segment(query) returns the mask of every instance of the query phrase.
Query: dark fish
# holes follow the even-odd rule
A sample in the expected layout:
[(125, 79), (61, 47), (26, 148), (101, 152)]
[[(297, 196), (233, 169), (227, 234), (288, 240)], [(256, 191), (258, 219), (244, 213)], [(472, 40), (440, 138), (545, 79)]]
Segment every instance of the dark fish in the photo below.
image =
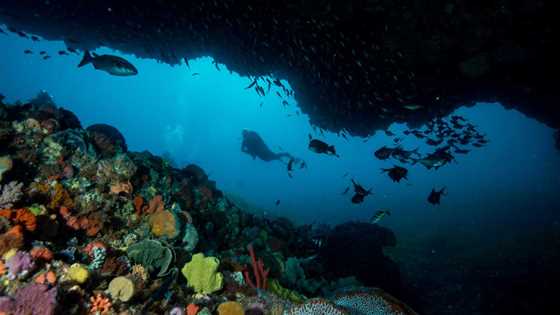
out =
[(98, 70), (104, 71), (112, 75), (119, 76), (129, 76), (138, 74), (137, 69), (129, 62), (123, 58), (117, 56), (109, 55), (98, 55), (94, 53), (90, 55), (89, 51), (85, 51), (82, 59), (78, 66), (81, 67), (90, 63)]
[(403, 133), (403, 134), (408, 135), (410, 135), (411, 132), (409, 130), (405, 130)]
[(455, 153), (462, 154), (467, 154), (471, 151), (469, 150), (456, 148), (454, 151)]
[(383, 131), (385, 132), (385, 133), (388, 137), (392, 137), (396, 135), (392, 132), (388, 130)]
[(445, 187), (438, 191), (433, 188), (427, 199), (429, 203), (433, 204), (434, 205), (438, 205), (440, 204), (440, 200), (442, 195), (446, 195), (447, 193), (445, 192), (446, 188), (447, 187)]
[(29, 38), (27, 34), (21, 31), (17, 31), (18, 36), (20, 36), (20, 37), (28, 39)]
[(357, 183), (352, 179), (352, 183), (354, 187), (354, 194), (351, 200), (354, 204), (362, 203), (363, 202), (365, 197), (371, 194), (372, 194), (371, 189), (367, 190), (364, 187)]
[(287, 101), (283, 100), (282, 103), (283, 106), (286, 107), (289, 105)]
[(196, 73), (192, 73), (192, 76), (196, 76), (201, 75), (199, 73), (195, 72)]
[(281, 94), (277, 91), (276, 94), (278, 97), (283, 98)]
[(77, 50), (73, 48), (69, 47), (68, 49), (67, 47), (67, 51), (71, 53), (79, 54)]
[(31, 38), (32, 41), (36, 41), (35, 42), (40, 40), (40, 38), (34, 35), (32, 35)]
[(62, 55), (70, 55), (64, 50), (61, 50), (57, 52), (59, 53), (57, 54)]
[(214, 60), (211, 62), (216, 66), (214, 67), (218, 70), (216, 71), (220, 71), (220, 69), (217, 62)]
[(371, 217), (370, 222), (371, 224), (375, 224), (379, 222), (382, 218), (386, 216), (390, 216), (391, 214), (392, 213), (388, 210), (379, 210)]
[(438, 139), (440, 140), (435, 140), (431, 138), (428, 138), (426, 142), (428, 145), (433, 146), (437, 146), (441, 144), (444, 140), (443, 138)]
[(40, 51), (39, 55), (40, 54), (41, 55), (45, 55), (46, 53), (46, 51)]
[(397, 146), (399, 147), (394, 148), (391, 154), (392, 157), (398, 160), (403, 163), (408, 163), (416, 161), (413, 157), (413, 155), (420, 157), (420, 155), (417, 148), (413, 150), (404, 150), (401, 146)]
[(427, 156), (421, 159), (415, 160), (415, 162), (418, 162), (425, 166), (428, 170), (433, 168), (437, 170), (441, 167), (455, 160), (453, 156), (449, 151), (451, 146), (447, 146), (438, 149), (432, 153), (428, 154)]
[(32, 51), (30, 49), (26, 49), (25, 51), (24, 49), (24, 54), (32, 54)]
[(395, 138), (393, 140), (394, 143), (398, 143), (403, 139), (399, 137)]
[(292, 174), (293, 168), (294, 159), (292, 158), (291, 157), (287, 165), (288, 176), (291, 178), (292, 178)]
[(391, 179), (395, 182), (400, 182), (401, 179), (407, 179), (408, 170), (405, 168), (398, 166), (395, 165), (394, 167), (388, 169), (382, 168), (382, 172), (386, 172)]
[(309, 139), (310, 141), (308, 147), (310, 150), (316, 153), (321, 154), (333, 155), (337, 157), (339, 157), (334, 146), (317, 139), (313, 139), (311, 135), (309, 135)]
[(245, 87), (245, 89), (249, 89), (252, 88), (256, 83), (257, 85), (257, 79), (255, 79), (249, 86)]
[(475, 147), (480, 148), (484, 146), (483, 144), (479, 143), (473, 143), (472, 145)]
[(374, 154), (377, 158), (381, 160), (385, 160), (392, 156), (394, 149), (384, 146), (374, 152)]
[(52, 58), (50, 56), (46, 55), (41, 58), (44, 60), (46, 60)]
[(280, 203), (280, 200), (276, 200), (275, 204), (277, 207)]

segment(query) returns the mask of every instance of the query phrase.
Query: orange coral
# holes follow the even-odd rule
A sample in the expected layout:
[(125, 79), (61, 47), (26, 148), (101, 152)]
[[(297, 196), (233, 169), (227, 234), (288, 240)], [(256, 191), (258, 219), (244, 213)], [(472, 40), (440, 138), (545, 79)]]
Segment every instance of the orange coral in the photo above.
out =
[(105, 297), (99, 293), (95, 294), (97, 295), (91, 297), (90, 300), (91, 306), (89, 312), (91, 314), (107, 314), (111, 311), (112, 304), (109, 299), (110, 298)]
[(122, 182), (111, 185), (110, 190), (111, 193), (114, 194), (121, 194), (119, 193), (131, 194), (133, 190), (133, 187), (129, 180), (126, 182)]
[(196, 315), (198, 312), (200, 308), (198, 305), (191, 303), (187, 305), (186, 310), (186, 314), (189, 315)]
[(155, 197), (151, 199), (148, 205), (143, 208), (143, 212), (149, 214), (150, 214), (164, 210), (164, 206), (163, 199), (161, 195), (156, 195)]
[(5, 274), (7, 270), (5, 265), (3, 261), (0, 260), (0, 276), (4, 275)]
[(174, 215), (170, 211), (164, 210), (155, 213), (151, 215), (149, 219), (149, 223), (151, 228), (151, 231), (155, 236), (160, 237), (164, 236), (170, 238), (174, 238), (179, 232), (177, 228), (176, 219)]
[(23, 246), (23, 229), (20, 225), (16, 225), (6, 232), (0, 236), (0, 256), (11, 249), (15, 248), (19, 248)]
[(48, 271), (40, 274), (35, 278), (35, 282), (39, 284), (47, 284), (47, 283), (52, 285), (56, 284), (57, 280), (57, 277), (55, 272), (50, 270)]
[(139, 216), (140, 215), (142, 211), (142, 207), (144, 202), (143, 198), (139, 195), (136, 195), (133, 201), (137, 216)]
[(80, 217), (79, 220), (80, 227), (86, 231), (86, 235), (92, 237), (96, 235), (103, 227), (103, 223), (101, 215), (98, 213), (92, 213), (85, 217)]
[(23, 225), (27, 231), (34, 231), (36, 228), (36, 216), (27, 209), (23, 208), (21, 209), (17, 209), (15, 215), (14, 223)]
[(45, 247), (35, 247), (31, 249), (30, 253), (32, 257), (36, 260), (42, 260), (47, 262), (52, 260), (54, 255), (53, 255), (52, 251)]
[(34, 231), (36, 228), (36, 216), (27, 209), (24, 208), (15, 210), (8, 209), (4, 209), (0, 210), (0, 217), (5, 217), (11, 221), (15, 224), (21, 224), (26, 230), (30, 231)]

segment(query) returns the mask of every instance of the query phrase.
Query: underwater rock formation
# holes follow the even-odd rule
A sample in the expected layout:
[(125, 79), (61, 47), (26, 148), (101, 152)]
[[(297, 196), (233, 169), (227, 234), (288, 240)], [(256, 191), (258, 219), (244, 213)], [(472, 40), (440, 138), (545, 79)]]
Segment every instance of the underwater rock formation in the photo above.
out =
[(394, 293), (401, 289), (401, 282), (399, 269), (395, 262), (394, 262), (383, 254), (383, 246), (396, 246), (396, 238), (393, 232), (386, 228), (373, 224), (358, 222), (350, 222), (336, 226), (327, 237), (324, 247), (320, 251), (319, 258), (323, 263), (327, 271), (338, 277), (356, 276), (359, 281), (366, 285), (374, 286), (382, 288)]
[(295, 1), (206, 1), (186, 2), (167, 1), (137, 2), (106, 1), (100, 2), (7, 0), (0, 3), (0, 21), (15, 30), (39, 35), (47, 39), (64, 40), (70, 48), (83, 50), (106, 46), (143, 57), (152, 58), (171, 64), (178, 64), (184, 60), (209, 55), (232, 70), (247, 76), (271, 75), (290, 82), (302, 111), (309, 115), (312, 123), (322, 128), (336, 131), (347, 130), (354, 135), (367, 135), (396, 121), (417, 124), (439, 115), (445, 115), (457, 107), (479, 101), (500, 102), (556, 128), (560, 126), (560, 111), (556, 105), (556, 74), (550, 65), (554, 64), (555, 18), (552, 2), (540, 1), (460, 0), (456, 1), (438, 0), (425, 3), (386, 0), (372, 1), (353, 0), (345, 1), (322, 0), (313, 2)]
[(111, 157), (118, 153), (127, 152), (127, 147), (126, 142), (124, 136), (115, 128), (106, 124), (95, 124), (85, 128), (92, 139), (96, 149), (98, 150), (103, 157)]

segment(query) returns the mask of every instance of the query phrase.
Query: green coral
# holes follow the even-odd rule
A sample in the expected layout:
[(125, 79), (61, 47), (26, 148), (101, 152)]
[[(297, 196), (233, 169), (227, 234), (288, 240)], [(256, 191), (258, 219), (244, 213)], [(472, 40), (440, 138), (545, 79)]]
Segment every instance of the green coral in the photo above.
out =
[(198, 253), (193, 255), (191, 261), (185, 264), (181, 271), (185, 278), (187, 279), (189, 286), (193, 287), (196, 293), (203, 294), (210, 294), (223, 288), (223, 275), (217, 271), (220, 263), (218, 259), (214, 257), (205, 257), (203, 253)]
[(164, 246), (159, 242), (154, 240), (145, 240), (129, 246), (127, 252), (128, 256), (134, 263), (142, 265), (149, 273), (157, 273), (157, 277), (162, 277), (168, 274), (169, 268), (173, 260), (173, 252), (168, 248)]
[(302, 295), (295, 291), (285, 288), (280, 284), (278, 280), (274, 279), (269, 279), (268, 282), (268, 288), (270, 292), (271, 292), (277, 296), (285, 300), (288, 300), (294, 303), (298, 303), (299, 304), (304, 302), (306, 298)]

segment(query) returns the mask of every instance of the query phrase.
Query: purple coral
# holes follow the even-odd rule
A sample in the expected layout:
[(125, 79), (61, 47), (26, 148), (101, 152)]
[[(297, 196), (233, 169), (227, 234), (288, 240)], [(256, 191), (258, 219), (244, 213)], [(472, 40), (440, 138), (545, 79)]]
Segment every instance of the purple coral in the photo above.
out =
[(0, 312), (15, 315), (25, 315), (29, 314), (40, 315), (50, 315), (54, 314), (56, 306), (57, 287), (50, 288), (46, 285), (40, 284), (31, 284), (18, 290), (13, 298), (3, 297), (0, 298)]
[(15, 255), (9, 258), (6, 262), (6, 266), (8, 270), (8, 278), (12, 280), (21, 275), (27, 274), (34, 266), (31, 255), (26, 252), (18, 251)]
[(14, 181), (2, 186), (0, 184), (0, 209), (5, 208), (12, 208), (14, 203), (20, 199), (22, 195), (21, 188), (22, 190), (23, 183), (19, 183), (15, 181)]

